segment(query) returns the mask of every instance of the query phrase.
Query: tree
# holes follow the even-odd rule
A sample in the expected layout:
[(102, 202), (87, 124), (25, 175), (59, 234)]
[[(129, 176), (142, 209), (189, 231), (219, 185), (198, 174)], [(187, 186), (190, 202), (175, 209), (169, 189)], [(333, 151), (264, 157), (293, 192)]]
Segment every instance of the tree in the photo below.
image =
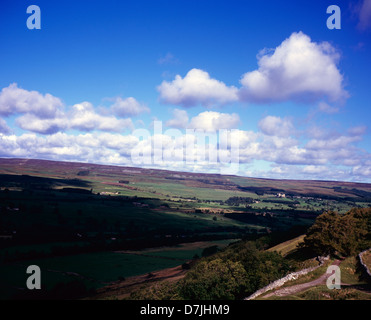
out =
[(306, 247), (312, 250), (315, 254), (322, 255), (334, 254), (336, 251), (335, 242), (336, 244), (336, 238), (335, 240), (336, 233), (334, 230), (338, 224), (339, 219), (339, 215), (334, 212), (330, 211), (325, 213), (318, 216), (315, 222), (312, 227), (310, 227), (304, 241), (303, 247)]
[(234, 299), (237, 297), (242, 297), (245, 290), (247, 275), (245, 270), (240, 262), (234, 262), (230, 260), (223, 261), (222, 259), (218, 258), (210, 261), (204, 260), (197, 264), (194, 269), (190, 271), (180, 284), (180, 294), (184, 299), (199, 300), (216, 300), (225, 299), (229, 300)]
[(354, 255), (355, 254), (371, 245), (370, 237), (371, 227), (371, 208), (363, 209), (354, 208), (345, 214), (341, 215), (331, 211), (318, 216), (313, 226), (309, 229), (302, 246), (309, 249), (319, 255), (335, 254), (337, 253), (346, 256)]
[[(353, 225), (350, 229), (353, 231), (352, 238), (351, 238), (354, 243), (358, 245), (354, 246), (355, 250), (351, 253), (358, 253), (358, 252), (368, 248), (371, 246), (371, 207), (369, 208), (354, 208), (347, 213), (344, 218), (353, 220)], [(349, 233), (347, 236), (349, 240), (350, 238)]]

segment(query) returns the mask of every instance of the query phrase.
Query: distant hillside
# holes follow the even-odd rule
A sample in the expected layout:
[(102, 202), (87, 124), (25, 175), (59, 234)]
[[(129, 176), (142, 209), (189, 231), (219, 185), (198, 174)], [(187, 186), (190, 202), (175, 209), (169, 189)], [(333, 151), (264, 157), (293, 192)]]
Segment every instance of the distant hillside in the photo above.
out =
[[(197, 189), (204, 188), (218, 190), (225, 190), (230, 192), (230, 196), (235, 195), (242, 196), (247, 193), (258, 195), (276, 195), (282, 192), (284, 197), (320, 197), (325, 200), (348, 200), (371, 201), (371, 183), (361, 183), (334, 181), (294, 180), (277, 180), (224, 175), (169, 171), (163, 170), (83, 163), (28, 159), (8, 159), (0, 158), (0, 174), (13, 174), (62, 179), (76, 179), (88, 181), (92, 184), (95, 191), (104, 191), (103, 186), (110, 186), (112, 190), (116, 188), (130, 190), (136, 189), (137, 193), (157, 191), (165, 195), (176, 189), (180, 190), (177, 194), (190, 197), (199, 195)], [(147, 183), (161, 184), (161, 190), (156, 190), (155, 186), (149, 187)], [(220, 199), (213, 194), (213, 199)]]

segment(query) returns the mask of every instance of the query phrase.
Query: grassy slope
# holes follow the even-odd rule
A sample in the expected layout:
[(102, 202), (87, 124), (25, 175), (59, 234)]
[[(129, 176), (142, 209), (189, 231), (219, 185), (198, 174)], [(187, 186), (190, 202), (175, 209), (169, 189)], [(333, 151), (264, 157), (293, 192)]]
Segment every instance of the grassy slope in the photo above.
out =
[(306, 235), (302, 235), (295, 238), (284, 242), (277, 245), (273, 247), (268, 249), (267, 251), (271, 252), (275, 251), (279, 253), (283, 256), (285, 256), (291, 253), (295, 250), (296, 250), (298, 244), (302, 242), (305, 236)]

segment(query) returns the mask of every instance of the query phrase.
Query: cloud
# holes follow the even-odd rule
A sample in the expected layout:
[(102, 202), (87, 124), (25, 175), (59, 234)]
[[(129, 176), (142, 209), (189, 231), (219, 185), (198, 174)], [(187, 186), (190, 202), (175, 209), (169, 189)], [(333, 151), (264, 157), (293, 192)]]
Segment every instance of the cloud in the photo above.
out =
[(90, 133), (75, 135), (60, 132), (45, 136), (39, 136), (34, 133), (26, 133), (19, 136), (0, 134), (0, 156), (13, 157), (25, 157), (58, 160), (88, 162), (108, 164), (130, 164), (130, 150), (138, 143), (138, 139), (132, 135), (124, 136), (120, 134), (102, 133)]
[(262, 132), (267, 135), (274, 136), (286, 137), (290, 135), (294, 130), (294, 127), (290, 119), (285, 118), (283, 119), (279, 117), (273, 116), (266, 116), (266, 117), (262, 119), (259, 123), (259, 127)]
[(103, 134), (95, 135), (95, 139), (97, 140), (99, 146), (103, 146), (110, 149), (117, 150), (120, 154), (121, 155), (130, 155), (130, 150), (137, 145), (139, 141), (138, 138), (132, 135), (127, 135), (107, 133), (101, 133)]
[(260, 103), (273, 102), (279, 102), (291, 100), (303, 102), (308, 101), (314, 101), (324, 97), (328, 98), (331, 101), (340, 101), (348, 97), (348, 93), (343, 88), (343, 77), (337, 67), (337, 63), (339, 59), (339, 53), (327, 42), (318, 43), (312, 42), (310, 38), (302, 32), (294, 33), (271, 52), (264, 50), (258, 55), (258, 69), (244, 74), (240, 81), (242, 85), (239, 94), (241, 100)]
[(270, 136), (264, 135), (260, 143), (259, 144), (260, 156), (258, 159), (272, 162), (280, 164), (302, 164), (309, 163), (306, 161), (313, 161), (308, 159), (307, 158), (307, 150), (299, 145), (298, 141), (289, 137), (284, 137)]
[(346, 148), (350, 143), (362, 140), (361, 136), (355, 135), (351, 136), (340, 136), (335, 138), (329, 139), (313, 139), (307, 142), (306, 147), (308, 149), (317, 150), (330, 150), (335, 149), (340, 150), (338, 149)]
[(223, 113), (212, 111), (206, 111), (201, 113), (194, 117), (192, 117), (190, 121), (188, 116), (187, 111), (179, 109), (173, 109), (173, 118), (167, 121), (166, 125), (173, 128), (184, 129), (190, 129), (203, 130), (209, 132), (216, 131), (222, 129), (236, 129), (240, 122), (239, 116), (235, 113), (231, 114)]
[(16, 114), (27, 113), (32, 114), (38, 117), (43, 119), (48, 118), (53, 118), (63, 105), (61, 100), (47, 93), (48, 94), (43, 95), (36, 91), (30, 91), (19, 88), (16, 83), (12, 83), (7, 87), (2, 89), (0, 96), (0, 115), (4, 116), (8, 116)]
[[(194, 151), (188, 152), (184, 160), (184, 146), (197, 143), (199, 137), (195, 134), (185, 134), (180, 132), (175, 135), (169, 132), (153, 136), (150, 132), (142, 139), (133, 133), (125, 135), (118, 133), (114, 133), (95, 131), (82, 134), (59, 132), (41, 136), (34, 133), (26, 133), (19, 136), (0, 133), (0, 156), (11, 157), (25, 157), (86, 162), (154, 167), (185, 171), (206, 172), (217, 172), (223, 165), (214, 155), (219, 154), (228, 157), (229, 150), (232, 142), (238, 141), (240, 166), (242, 170), (248, 164), (252, 173), (261, 177), (280, 178), (313, 179), (340, 179), (354, 181), (361, 181), (370, 180), (371, 156), (368, 152), (355, 146), (356, 142), (361, 140), (366, 128), (361, 126), (348, 129), (346, 134), (328, 134), (325, 130), (318, 134), (316, 139), (312, 139), (305, 143), (305, 139), (296, 140), (289, 136), (268, 135), (263, 132), (238, 130), (225, 131), (219, 134), (219, 139), (209, 139), (207, 149), (201, 142), (195, 145)], [(192, 119), (198, 122), (197, 127), (211, 131), (222, 126), (221, 119), (225, 118), (225, 114), (217, 113), (216, 122), (209, 123), (204, 121), (207, 117), (207, 113), (202, 113)], [(165, 157), (161, 163), (157, 163), (139, 164), (133, 160), (132, 155), (133, 150), (137, 154), (143, 153), (148, 154), (150, 158), (157, 152)], [(272, 170), (259, 171), (259, 167), (253, 167), (255, 162), (271, 165)], [(223, 122), (223, 127), (234, 127), (233, 121), (227, 125)], [(91, 109), (90, 104), (76, 108)], [(211, 164), (210, 159), (216, 162)], [(220, 142), (225, 140), (226, 144)]]
[(192, 118), (188, 126), (187, 127), (191, 129), (195, 129), (204, 130), (210, 132), (222, 129), (235, 129), (238, 125), (240, 121), (238, 114), (234, 113), (232, 114), (222, 113), (211, 111), (205, 111), (196, 116)]
[(302, 170), (303, 173), (314, 174), (322, 174), (327, 172), (328, 171), (328, 167), (324, 166), (321, 166), (307, 165)]
[(352, 174), (359, 176), (366, 177), (368, 178), (371, 177), (371, 165), (362, 165), (360, 166), (356, 166), (352, 168)]
[(340, 108), (331, 106), (325, 102), (321, 101), (318, 105), (318, 110), (321, 112), (329, 114), (334, 114), (339, 112), (339, 109)]
[(158, 64), (175, 64), (179, 62), (172, 53), (168, 52), (166, 55), (158, 59)]
[(91, 131), (95, 130), (108, 131), (120, 132), (126, 129), (133, 129), (134, 126), (130, 118), (126, 119), (118, 119), (112, 116), (106, 116), (96, 113), (92, 104), (88, 102), (83, 102), (79, 104), (75, 104), (72, 108), (71, 116), (69, 122), (69, 128), (75, 129), (83, 131)]
[[(200, 105), (207, 107), (226, 105), (237, 101), (261, 103), (291, 101), (300, 102), (312, 102), (324, 99), (332, 103), (342, 103), (350, 96), (344, 88), (344, 79), (338, 67), (340, 54), (329, 42), (313, 42), (310, 37), (302, 32), (292, 33), (293, 34), (274, 49), (263, 49), (258, 55), (258, 69), (243, 74), (240, 80), (241, 86), (238, 90), (235, 86), (228, 86), (224, 83), (211, 77), (206, 71), (194, 68), (189, 71), (183, 79), (180, 75), (176, 75), (174, 81), (163, 81), (157, 88), (160, 94), (160, 100), (165, 103), (189, 107)], [(319, 107), (319, 111), (331, 114), (336, 113), (339, 109), (321, 100)]]
[(367, 130), (367, 126), (361, 125), (362, 126), (358, 126), (350, 128), (348, 130), (349, 135), (354, 136), (361, 136), (365, 134)]
[(73, 105), (70, 111), (65, 113), (60, 111), (59, 110), (54, 118), (40, 118), (33, 114), (27, 113), (17, 118), (15, 122), (21, 129), (36, 133), (50, 135), (55, 133), (72, 129), (87, 132), (98, 130), (100, 131), (115, 132), (121, 132), (127, 129), (133, 130), (134, 126), (130, 118), (124, 119), (117, 119), (116, 117), (108, 115), (104, 115), (97, 113), (93, 105), (88, 102), (81, 102), (83, 103)]
[[(355, 143), (361, 140), (366, 129), (363, 127), (350, 128), (347, 135), (332, 132), (331, 134), (325, 131), (316, 131), (316, 138), (305, 142), (308, 137), (303, 137), (299, 140), (292, 138), (285, 129), (283, 132), (276, 132), (280, 128), (273, 122), (273, 126), (264, 127), (265, 122), (260, 122), (261, 132), (254, 132), (242, 131), (238, 133), (240, 144), (240, 158), (241, 162), (250, 162), (254, 160), (260, 160), (270, 162), (281, 166), (284, 165), (302, 165), (326, 167), (331, 171), (330, 165), (345, 166), (350, 166), (361, 165), (368, 156), (367, 152), (355, 146)], [(309, 174), (310, 167), (306, 169)], [(269, 119), (267, 116), (264, 120)], [(307, 132), (303, 131), (304, 135)]]
[(41, 119), (36, 116), (28, 113), (16, 119), (16, 124), (21, 128), (33, 132), (43, 134), (52, 134), (61, 131), (65, 130), (68, 126), (68, 121), (66, 117), (62, 114), (55, 118), (47, 119)]
[(342, 167), (334, 166), (316, 166), (310, 165), (306, 166), (290, 165), (278, 164), (280, 165), (273, 164), (271, 170), (267, 171), (254, 172), (254, 176), (275, 178), (279, 179), (283, 177), (287, 179), (293, 179), (297, 180), (301, 179), (312, 180), (310, 179), (321, 180), (335, 180), (342, 181), (347, 180), (353, 181), (349, 178), (355, 178), (351, 174), (351, 170)]
[(4, 119), (0, 118), (0, 133), (8, 134), (12, 131), (11, 130)]
[(166, 126), (180, 129), (184, 129), (187, 127), (189, 119), (188, 115), (186, 110), (176, 109), (174, 109), (172, 113), (174, 117), (166, 122)]
[(188, 72), (184, 78), (177, 74), (175, 78), (172, 82), (163, 81), (161, 85), (157, 87), (157, 88), (160, 93), (160, 100), (165, 103), (184, 106), (182, 107), (190, 107), (200, 105), (208, 107), (218, 105), (224, 105), (238, 100), (237, 91), (239, 90), (233, 86), (229, 87), (222, 82), (211, 78), (209, 74), (202, 70), (194, 68)]
[[(133, 129), (134, 126), (131, 118), (119, 119), (112, 115), (113, 112), (121, 117), (128, 116), (151, 111), (145, 105), (141, 104), (131, 97), (126, 99), (118, 98), (116, 100), (110, 109), (97, 111), (91, 103), (84, 102), (71, 106), (67, 112), (61, 100), (49, 94), (43, 95), (36, 91), (30, 91), (19, 88), (15, 82), (1, 90), (0, 95), (0, 116), (8, 117), (14, 115), (16, 116), (15, 123), (21, 129), (36, 133), (50, 135), (62, 131), (73, 129), (84, 131), (92, 131), (97, 130), (111, 132), (121, 132), (126, 129)], [(4, 133), (9, 134), (10, 130), (5, 121), (0, 117), (0, 133)]]
[(358, 17), (359, 19), (357, 27), (361, 30), (363, 31), (371, 27), (371, 0), (363, 0), (358, 10)]
[(151, 112), (149, 108), (143, 104), (139, 103), (135, 98), (131, 97), (125, 98), (127, 99), (122, 99), (121, 97), (117, 97), (113, 105), (111, 107), (112, 112), (117, 116), (122, 117), (132, 116), (136, 116), (142, 113), (149, 112)]

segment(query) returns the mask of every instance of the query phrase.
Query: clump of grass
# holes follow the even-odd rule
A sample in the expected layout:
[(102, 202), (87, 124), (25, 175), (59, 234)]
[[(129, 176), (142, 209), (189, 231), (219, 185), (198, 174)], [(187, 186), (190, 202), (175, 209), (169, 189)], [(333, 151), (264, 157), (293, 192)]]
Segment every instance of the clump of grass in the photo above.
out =
[(159, 282), (149, 286), (142, 286), (139, 290), (135, 291), (130, 295), (129, 300), (179, 300), (181, 299), (178, 292), (178, 284), (166, 281), (162, 281), (164, 282)]
[(360, 291), (353, 288), (333, 289), (334, 290), (329, 289), (325, 286), (317, 286), (297, 295), (297, 297), (307, 300), (371, 300), (371, 295)]
[(351, 256), (342, 261), (340, 265), (341, 275), (341, 279), (342, 283), (350, 284), (351, 285), (358, 284), (362, 284), (365, 282), (360, 281), (360, 276), (359, 271), (357, 267), (357, 259), (355, 256)]

